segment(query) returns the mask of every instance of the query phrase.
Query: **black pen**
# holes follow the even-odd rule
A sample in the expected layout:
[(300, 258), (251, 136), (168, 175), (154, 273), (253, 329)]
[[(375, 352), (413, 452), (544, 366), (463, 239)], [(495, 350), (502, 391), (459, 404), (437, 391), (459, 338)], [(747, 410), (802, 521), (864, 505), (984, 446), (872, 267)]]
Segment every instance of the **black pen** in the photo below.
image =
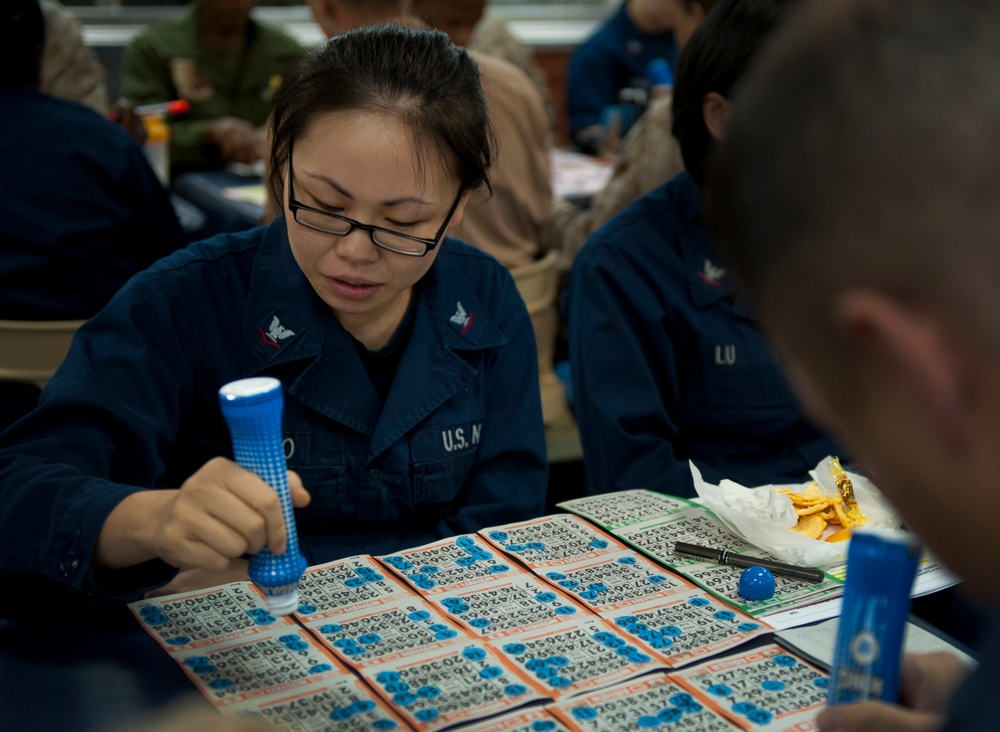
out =
[(758, 566), (766, 568), (773, 573), (813, 583), (821, 583), (825, 577), (824, 572), (818, 569), (797, 566), (766, 559), (730, 553), (726, 550), (720, 550), (676, 541), (674, 548), (675, 552), (708, 559), (721, 564), (743, 568)]

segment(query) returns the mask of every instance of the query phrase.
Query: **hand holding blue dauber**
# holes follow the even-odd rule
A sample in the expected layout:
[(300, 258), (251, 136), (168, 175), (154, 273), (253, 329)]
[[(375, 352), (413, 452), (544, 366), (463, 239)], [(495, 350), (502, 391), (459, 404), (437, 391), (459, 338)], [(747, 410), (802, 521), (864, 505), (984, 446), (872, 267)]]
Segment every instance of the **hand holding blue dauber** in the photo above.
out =
[(306, 561), (299, 551), (297, 534), (287, 476), (287, 470), (282, 442), (281, 423), (283, 400), (280, 383), (276, 378), (260, 377), (231, 382), (220, 389), (219, 396), (223, 414), (231, 432), (236, 463), (245, 469), (256, 473), (276, 490), (280, 501), (286, 529), (286, 548), (284, 554), (276, 555), (266, 548), (251, 556), (249, 567), (249, 578), (263, 591), (270, 610), (277, 615), (293, 612), (298, 603), (297, 589), (299, 580), (306, 567)]

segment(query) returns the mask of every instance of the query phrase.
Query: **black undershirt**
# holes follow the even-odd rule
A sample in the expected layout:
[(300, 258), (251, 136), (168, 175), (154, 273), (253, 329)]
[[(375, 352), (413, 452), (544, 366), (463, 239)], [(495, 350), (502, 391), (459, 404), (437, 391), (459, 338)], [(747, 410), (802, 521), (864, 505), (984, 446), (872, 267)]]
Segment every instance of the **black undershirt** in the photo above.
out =
[(357, 352), (368, 376), (383, 404), (386, 400), (412, 332), (417, 294), (413, 291), (406, 311), (400, 324), (384, 347), (371, 351), (359, 341), (352, 338)]

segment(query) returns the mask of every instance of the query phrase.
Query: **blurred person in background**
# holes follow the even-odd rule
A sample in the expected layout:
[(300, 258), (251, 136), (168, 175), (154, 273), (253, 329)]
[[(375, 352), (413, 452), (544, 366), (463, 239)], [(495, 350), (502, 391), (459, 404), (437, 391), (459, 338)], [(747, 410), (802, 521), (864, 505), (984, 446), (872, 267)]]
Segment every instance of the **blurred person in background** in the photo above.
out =
[[(561, 269), (566, 272), (590, 235), (635, 199), (661, 185), (683, 170), (683, 160), (680, 149), (672, 133), (672, 87), (653, 97), (646, 109), (624, 139), (611, 176), (604, 188), (592, 197), (587, 208), (581, 208), (568, 201), (558, 200), (554, 209), (549, 247), (562, 252)], [(674, 34), (678, 48), (683, 49), (691, 35), (718, 0), (667, 0), (675, 4)]]
[[(41, 8), (36, 0), (1, 0), (0, 13), (0, 125), (0, 184), (5, 192), (0, 198), (0, 318), (19, 320), (85, 320), (101, 309), (130, 277), (185, 243), (167, 194), (147, 162), (143, 152), (123, 130), (89, 108), (40, 91), (40, 65), (45, 45), (45, 27)], [(37, 403), (38, 391), (34, 386), (8, 385), (1, 400), (0, 422), (5, 426)]]
[(722, 0), (694, 32), (680, 59), (673, 99), (673, 131), (681, 146), (687, 170), (629, 205), (590, 238), (574, 263), (565, 300), (575, 412), (583, 446), (586, 481), (592, 493), (646, 488), (687, 498), (695, 494), (689, 460), (711, 484), (728, 478), (747, 486), (801, 482), (823, 457), (837, 454), (837, 446), (805, 418), (753, 316), (741, 300), (723, 263), (713, 252), (705, 223), (702, 193), (706, 162), (723, 135), (734, 89), (760, 48), (798, 0)]
[(270, 112), (272, 98), (288, 68), (303, 50), (298, 42), (284, 31), (251, 17), (257, 0), (194, 0), (181, 18), (151, 27), (132, 39), (122, 58), (121, 93), (133, 106), (184, 99), (191, 103), (190, 111), (180, 118), (170, 120), (171, 137), (170, 144), (171, 178), (189, 170), (218, 169), (229, 163), (255, 164), (263, 159), (265, 151), (264, 125)]
[(612, 115), (619, 110), (620, 95), (623, 89), (646, 89), (650, 86), (649, 67), (652, 62), (664, 62), (672, 67), (677, 60), (678, 48), (673, 31), (676, 21), (676, 3), (672, 0), (625, 0), (614, 14), (603, 23), (594, 34), (575, 49), (568, 68), (566, 96), (570, 138), (582, 151), (594, 154), (609, 146), (608, 138), (618, 139), (628, 132), (628, 121), (619, 116), (616, 121)]

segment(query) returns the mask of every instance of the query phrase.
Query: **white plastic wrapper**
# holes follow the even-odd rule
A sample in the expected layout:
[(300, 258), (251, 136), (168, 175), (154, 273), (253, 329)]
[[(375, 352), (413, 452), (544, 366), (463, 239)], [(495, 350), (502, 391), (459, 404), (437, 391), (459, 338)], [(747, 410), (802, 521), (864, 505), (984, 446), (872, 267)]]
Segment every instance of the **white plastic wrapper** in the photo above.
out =
[[(795, 493), (804, 490), (809, 484), (787, 485), (769, 485), (749, 488), (725, 479), (718, 485), (709, 484), (703, 480), (700, 472), (692, 461), (690, 465), (695, 488), (704, 505), (711, 510), (732, 530), (757, 547), (786, 562), (800, 566), (823, 567), (840, 564), (846, 561), (848, 541), (829, 543), (821, 539), (811, 539), (789, 530), (798, 520), (790, 498), (774, 488), (791, 488)], [(900, 528), (900, 519), (895, 509), (868, 479), (848, 471), (861, 512), (869, 518), (864, 527)], [(830, 475), (829, 466), (831, 458), (827, 457), (819, 463), (810, 475), (823, 494), (838, 494), (834, 478)]]

